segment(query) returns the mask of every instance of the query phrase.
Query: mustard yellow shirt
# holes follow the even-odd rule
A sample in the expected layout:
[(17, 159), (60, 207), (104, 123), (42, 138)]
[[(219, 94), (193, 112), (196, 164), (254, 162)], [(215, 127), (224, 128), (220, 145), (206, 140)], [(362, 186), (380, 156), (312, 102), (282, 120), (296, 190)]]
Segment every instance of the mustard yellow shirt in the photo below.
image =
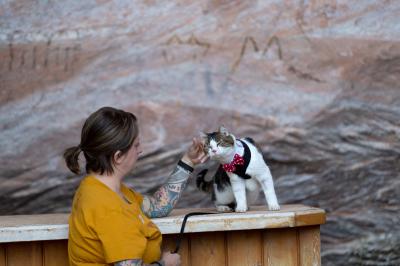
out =
[(142, 259), (146, 264), (160, 259), (162, 236), (159, 230), (143, 212), (140, 207), (143, 200), (143, 196), (135, 192), (122, 184), (121, 190), (129, 203), (96, 178), (92, 176), (87, 176), (82, 181), (74, 196), (71, 214), (69, 218), (69, 232), (68, 249), (70, 264), (72, 266), (91, 266), (110, 265), (114, 262), (130, 259)]

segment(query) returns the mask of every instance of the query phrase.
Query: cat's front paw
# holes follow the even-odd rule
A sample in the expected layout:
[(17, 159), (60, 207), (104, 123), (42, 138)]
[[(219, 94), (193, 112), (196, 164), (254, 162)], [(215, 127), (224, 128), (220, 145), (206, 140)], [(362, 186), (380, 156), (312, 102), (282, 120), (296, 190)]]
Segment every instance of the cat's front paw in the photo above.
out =
[(221, 205), (217, 206), (216, 207), (218, 212), (231, 212), (232, 210), (229, 206)]
[(269, 210), (274, 211), (280, 210), (280, 207), (278, 203), (273, 203), (275, 204), (269, 204), (268, 206)]
[(238, 206), (235, 208), (235, 212), (246, 212), (248, 210), (247, 206)]

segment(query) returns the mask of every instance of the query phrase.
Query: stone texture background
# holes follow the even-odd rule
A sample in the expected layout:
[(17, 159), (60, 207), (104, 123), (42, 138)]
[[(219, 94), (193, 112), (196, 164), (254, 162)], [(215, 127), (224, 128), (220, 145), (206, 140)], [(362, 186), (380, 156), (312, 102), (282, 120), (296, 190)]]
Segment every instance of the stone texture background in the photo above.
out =
[[(281, 203), (303, 203), (324, 208), (328, 214), (327, 224), (322, 227), (322, 265), (400, 265), (400, 123), (400, 1), (342, 0), (228, 1), (224, 0), (192, 1), (185, 0), (163, 1), (148, 0), (46, 1), (7, 0), (0, 3), (0, 214), (68, 212), (74, 191), (80, 179), (67, 171), (60, 155), (66, 147), (78, 144), (81, 126), (88, 115), (101, 106), (110, 105), (134, 112), (140, 119), (141, 137), (145, 152), (136, 169), (126, 181), (142, 193), (151, 192), (161, 184), (189, 143), (199, 130), (210, 131), (223, 124), (238, 136), (251, 136), (260, 143), (274, 175), (278, 197)], [(178, 206), (211, 206), (209, 198), (197, 191), (192, 180)]]

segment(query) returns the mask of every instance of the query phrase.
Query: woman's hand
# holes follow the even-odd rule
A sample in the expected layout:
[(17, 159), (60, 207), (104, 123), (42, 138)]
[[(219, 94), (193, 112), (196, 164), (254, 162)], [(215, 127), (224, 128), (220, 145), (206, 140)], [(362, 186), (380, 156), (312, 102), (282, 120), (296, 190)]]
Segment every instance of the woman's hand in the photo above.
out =
[(163, 252), (161, 259), (165, 266), (177, 266), (181, 265), (181, 260), (180, 255), (176, 253), (172, 253), (168, 251), (169, 252)]
[(192, 143), (192, 144), (184, 155), (182, 159), (182, 161), (189, 165), (193, 167), (195, 165), (200, 163), (204, 163), (208, 158), (208, 156), (204, 151), (204, 145), (202, 141), (198, 138), (193, 138)]

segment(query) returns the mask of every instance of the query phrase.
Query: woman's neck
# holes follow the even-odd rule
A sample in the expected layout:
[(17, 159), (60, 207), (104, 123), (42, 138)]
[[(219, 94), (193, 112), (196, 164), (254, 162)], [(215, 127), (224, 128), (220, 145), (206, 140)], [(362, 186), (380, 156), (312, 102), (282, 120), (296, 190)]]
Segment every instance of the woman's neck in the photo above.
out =
[(122, 176), (120, 176), (114, 173), (115, 174), (109, 175), (105, 174), (91, 173), (91, 175), (92, 175), (107, 186), (112, 190), (117, 193), (120, 194), (121, 192), (121, 186)]

